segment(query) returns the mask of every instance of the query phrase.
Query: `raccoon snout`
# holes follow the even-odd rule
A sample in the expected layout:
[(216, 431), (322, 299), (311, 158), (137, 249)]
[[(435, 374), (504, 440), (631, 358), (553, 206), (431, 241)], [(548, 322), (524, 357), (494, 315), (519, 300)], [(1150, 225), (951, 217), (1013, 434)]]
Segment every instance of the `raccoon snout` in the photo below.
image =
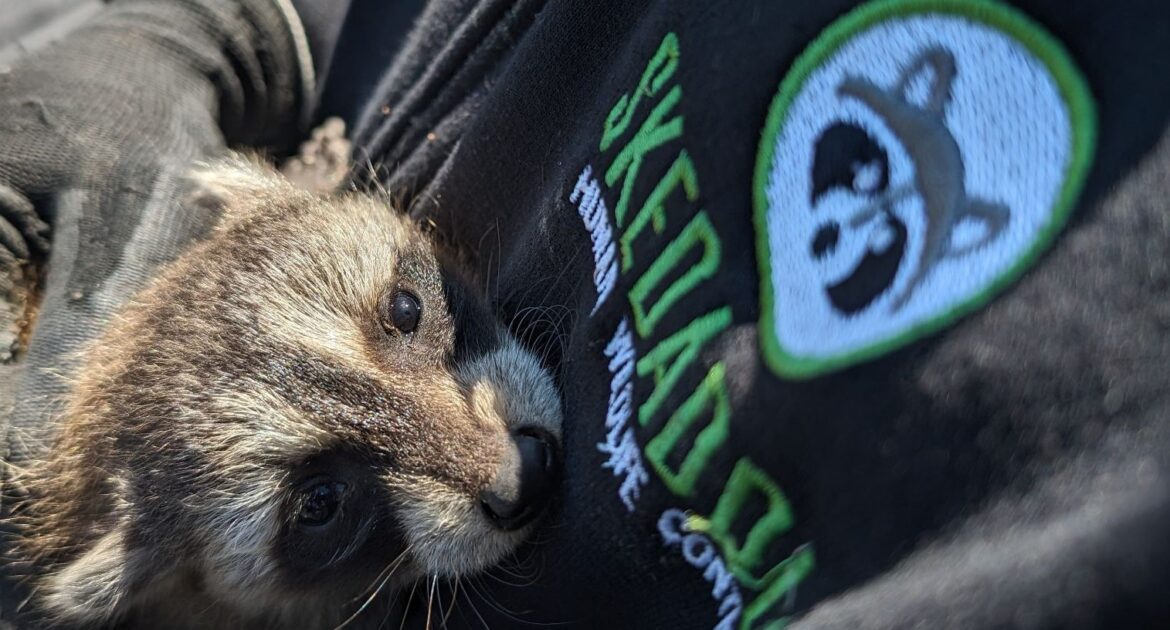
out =
[(480, 494), (481, 505), (490, 522), (501, 530), (510, 531), (520, 529), (534, 520), (542, 511), (552, 494), (559, 478), (560, 465), (555, 439), (547, 431), (537, 428), (526, 427), (514, 430), (497, 474), (490, 484)]

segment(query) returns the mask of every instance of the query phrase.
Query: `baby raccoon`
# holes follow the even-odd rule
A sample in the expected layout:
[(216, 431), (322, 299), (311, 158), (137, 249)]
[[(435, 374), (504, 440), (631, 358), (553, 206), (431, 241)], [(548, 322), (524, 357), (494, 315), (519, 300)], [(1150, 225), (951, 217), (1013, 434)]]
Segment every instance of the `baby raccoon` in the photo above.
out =
[(88, 350), (53, 446), (17, 477), (26, 496), (14, 519), (20, 531), (18, 553), (29, 566), (36, 603), (56, 622), (89, 626), (125, 622), (153, 627), (330, 627), (343, 622), (384, 621), (369, 610), (353, 617), (379, 588), (376, 606), (385, 606), (393, 592), (423, 577), (467, 575), (497, 563), (521, 542), (553, 492), (559, 471), (560, 403), (551, 378), (492, 316), (483, 300), (441, 257), (419, 228), (369, 195), (318, 196), (297, 188), (267, 168), (238, 157), (200, 173), (196, 179), (224, 203), (224, 217), (212, 236), (186, 253), (135, 299)]

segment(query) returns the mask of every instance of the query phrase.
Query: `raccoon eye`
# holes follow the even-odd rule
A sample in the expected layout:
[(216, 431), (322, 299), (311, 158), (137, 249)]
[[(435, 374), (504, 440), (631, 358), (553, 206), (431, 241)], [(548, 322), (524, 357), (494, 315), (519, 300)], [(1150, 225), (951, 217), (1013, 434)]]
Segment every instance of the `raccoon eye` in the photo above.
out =
[(400, 291), (389, 296), (390, 300), (384, 300), (383, 309), (383, 326), (389, 325), (400, 332), (406, 334), (414, 332), (420, 320), (422, 307), (417, 297), (405, 291)]
[(303, 492), (298, 519), (299, 524), (308, 527), (321, 527), (331, 522), (339, 510), (347, 485), (338, 481), (327, 480), (318, 482), (310, 486)]

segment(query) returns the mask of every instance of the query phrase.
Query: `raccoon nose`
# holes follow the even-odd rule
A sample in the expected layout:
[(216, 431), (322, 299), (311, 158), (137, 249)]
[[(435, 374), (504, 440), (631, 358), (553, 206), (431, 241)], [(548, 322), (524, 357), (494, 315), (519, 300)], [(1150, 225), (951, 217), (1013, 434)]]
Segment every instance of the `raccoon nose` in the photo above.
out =
[(558, 463), (553, 438), (541, 429), (525, 428), (513, 432), (503, 463), (491, 484), (480, 493), (481, 506), (491, 522), (500, 529), (507, 531), (516, 530), (528, 524), (539, 514), (551, 495), (558, 475)]

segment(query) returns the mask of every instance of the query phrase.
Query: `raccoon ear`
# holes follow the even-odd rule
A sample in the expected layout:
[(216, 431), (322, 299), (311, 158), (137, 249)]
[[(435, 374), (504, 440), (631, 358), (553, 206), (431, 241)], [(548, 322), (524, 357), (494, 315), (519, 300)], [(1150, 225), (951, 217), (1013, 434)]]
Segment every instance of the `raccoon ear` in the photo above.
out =
[(288, 181), (273, 168), (257, 156), (231, 152), (225, 156), (209, 162), (201, 163), (192, 169), (189, 178), (199, 192), (203, 192), (229, 201), (239, 197), (253, 197), (290, 187)]
[(923, 110), (937, 113), (942, 112), (951, 95), (952, 85), (956, 75), (956, 63), (952, 53), (942, 48), (932, 48), (924, 51), (904, 69), (900, 78), (897, 92), (903, 100)]
[(280, 173), (257, 157), (230, 152), (226, 157), (196, 166), (187, 176), (192, 188), (187, 203), (211, 209), (221, 214), (220, 227), (224, 227), (249, 214), (256, 208), (262, 206), (265, 199), (289, 190), (292, 186)]
[(101, 538), (79, 557), (70, 562), (47, 578), (43, 594), (45, 607), (56, 617), (86, 626), (103, 624), (117, 617), (128, 597), (134, 575), (140, 575), (142, 567), (136, 566), (126, 548), (124, 525), (119, 525)]

